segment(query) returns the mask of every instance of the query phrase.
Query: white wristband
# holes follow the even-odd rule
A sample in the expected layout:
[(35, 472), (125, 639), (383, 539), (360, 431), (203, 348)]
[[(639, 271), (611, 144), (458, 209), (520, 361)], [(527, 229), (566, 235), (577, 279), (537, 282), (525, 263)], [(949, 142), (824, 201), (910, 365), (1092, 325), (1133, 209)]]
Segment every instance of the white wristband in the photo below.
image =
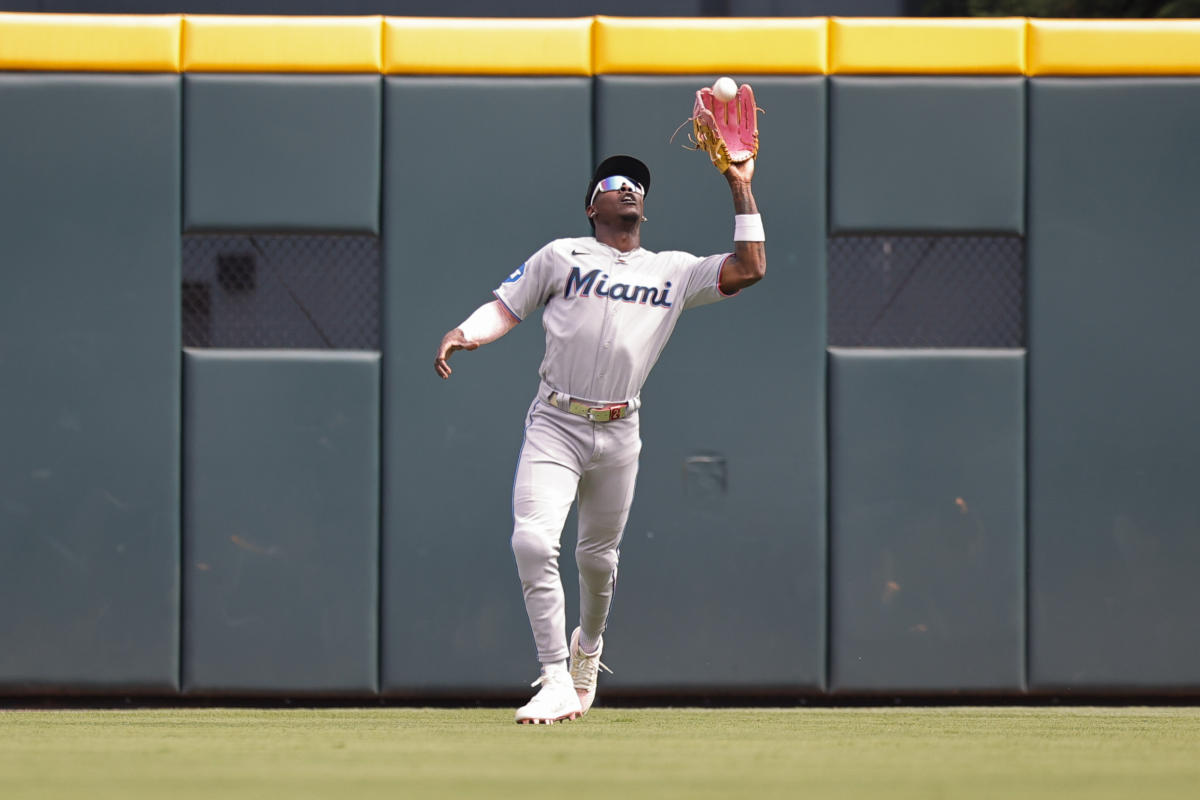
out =
[(735, 215), (734, 242), (742, 241), (765, 242), (765, 234), (761, 214), (739, 214)]

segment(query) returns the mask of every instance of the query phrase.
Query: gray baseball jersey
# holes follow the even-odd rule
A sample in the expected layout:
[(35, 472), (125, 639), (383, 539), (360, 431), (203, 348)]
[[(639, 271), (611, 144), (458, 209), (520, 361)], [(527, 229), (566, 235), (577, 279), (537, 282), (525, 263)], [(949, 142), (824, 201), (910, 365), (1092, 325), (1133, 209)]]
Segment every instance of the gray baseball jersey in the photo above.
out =
[(665, 346), (683, 310), (727, 298), (718, 287), (720, 271), (729, 254), (698, 257), (678, 250), (656, 253), (640, 248), (626, 254), (591, 237), (557, 239), (545, 245), (509, 276), (493, 293), (520, 320), (544, 303), (543, 323), (546, 333), (546, 350), (539, 372), (544, 383), (561, 393), (599, 403), (622, 402), (637, 398), (644, 383)]

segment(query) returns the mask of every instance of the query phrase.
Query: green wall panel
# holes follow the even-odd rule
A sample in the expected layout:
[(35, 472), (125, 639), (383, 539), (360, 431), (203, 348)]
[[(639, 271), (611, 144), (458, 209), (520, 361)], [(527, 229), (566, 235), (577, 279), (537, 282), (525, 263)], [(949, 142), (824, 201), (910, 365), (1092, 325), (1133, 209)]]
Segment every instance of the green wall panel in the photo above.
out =
[[(644, 242), (650, 249), (729, 250), (732, 221), (727, 186), (703, 156), (667, 139), (686, 116), (677, 101), (712, 76), (561, 78), (34, 74), (0, 73), (0, 593), (0, 692), (173, 693), (183, 687), (194, 693), (520, 693), (537, 668), (509, 544), (511, 476), (544, 342), (534, 318), (482, 352), (456, 355), (452, 380), (437, 381), (430, 364), (440, 335), (467, 316), (517, 264), (550, 238), (589, 233), (578, 198), (597, 156), (632, 151), (655, 172)], [(1200, 447), (1194, 362), (1195, 219), (1200, 218), (1200, 79), (840, 78), (755, 78), (764, 148), (755, 187), (769, 235), (769, 277), (737, 299), (688, 313), (644, 391), (642, 468), (607, 645), (608, 687), (636, 691), (1022, 691), (1021, 354), (832, 352), (832, 581), (826, 586), (825, 232), (1024, 232), (1028, 218), (1028, 689), (1035, 691), (1194, 691), (1200, 688), (1200, 635), (1189, 614), (1200, 598), (1189, 570), (1200, 558), (1190, 465)], [(189, 356), (185, 601), (180, 629), (180, 230), (381, 231), (385, 242), (385, 355), (200, 353)], [(569, 618), (576, 614), (572, 519), (562, 542)], [(421, 158), (431, 140), (452, 157)], [(555, 135), (544, 135), (545, 108), (554, 108)], [(227, 454), (259, 440), (245, 460)]]
[(830, 685), (834, 692), (883, 692), (1021, 691), (1024, 686), (1024, 479), (1024, 350), (913, 350), (831, 349), (830, 354)]
[[(825, 81), (820, 78), (751, 78), (764, 113), (759, 120), (762, 150), (753, 185), (767, 232), (768, 273), (763, 282), (734, 298), (686, 313), (643, 392), (641, 416), (643, 447), (638, 488), (622, 548), (621, 574), (606, 640), (606, 660), (617, 672), (604, 678), (606, 686), (648, 690), (815, 691), (825, 684), (825, 173)], [(690, 151), (667, 139), (687, 115), (685, 99), (709, 77), (602, 77), (597, 80), (596, 156), (626, 151), (646, 160), (654, 180), (646, 205), (643, 245), (652, 250), (678, 249), (703, 254), (732, 251), (733, 208), (727, 183), (703, 153)]]
[(178, 687), (179, 431), (180, 86), (178, 77), (0, 73), (0, 390), (0, 691), (171, 692)]
[(1025, 81), (1021, 78), (834, 77), (830, 79), (830, 223), (832, 232), (1023, 232), (1024, 218)]
[[(591, 81), (581, 78), (411, 78), (387, 78), (385, 87), (384, 270), (384, 433), (382, 687), (392, 693), (493, 689), (523, 693), (538, 667), (511, 548), (511, 484), (527, 409), (536, 391), (544, 337), (538, 314), (494, 344), (453, 358), (454, 376), (444, 383), (433, 372), (433, 357), (443, 334), (492, 297), (491, 291), (534, 251), (553, 238), (590, 232), (580, 200), (591, 173)], [(436, 141), (443, 156), (427, 158), (428, 143)], [(553, 134), (546, 134), (547, 114), (553, 119)]]
[(1200, 79), (1038, 79), (1031, 81), (1029, 274), (1030, 416), (1030, 680), (1033, 689), (1169, 690), (1200, 687), (1200, 628), (1194, 618), (1200, 595), (1194, 569), (1200, 562), (1200, 506), (1196, 501), (1195, 462), (1200, 449), (1200, 381), (1194, 368), (1200, 331), (1197, 221), (1200, 217)]
[(183, 689), (190, 693), (370, 693), (377, 688), (379, 427), (379, 354), (364, 352), (187, 350), (184, 359), (184, 630)]
[(184, 77), (185, 230), (316, 230), (378, 233), (379, 227), (381, 77), (375, 76), (233, 75), (190, 74)]

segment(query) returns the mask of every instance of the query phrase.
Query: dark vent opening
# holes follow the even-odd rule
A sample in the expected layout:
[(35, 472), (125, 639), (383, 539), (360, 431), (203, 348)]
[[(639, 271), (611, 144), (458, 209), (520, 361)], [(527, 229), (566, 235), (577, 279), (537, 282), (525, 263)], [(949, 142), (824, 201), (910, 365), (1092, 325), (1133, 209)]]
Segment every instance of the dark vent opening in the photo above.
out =
[(898, 348), (1019, 348), (1025, 345), (1025, 296), (1024, 239), (1016, 236), (922, 236), (858, 235), (829, 237), (828, 244), (828, 342), (830, 346)]
[(189, 347), (240, 348), (344, 349), (380, 350), (380, 303), (381, 269), (379, 239), (368, 235), (272, 234), (190, 234), (183, 236), (183, 345)]

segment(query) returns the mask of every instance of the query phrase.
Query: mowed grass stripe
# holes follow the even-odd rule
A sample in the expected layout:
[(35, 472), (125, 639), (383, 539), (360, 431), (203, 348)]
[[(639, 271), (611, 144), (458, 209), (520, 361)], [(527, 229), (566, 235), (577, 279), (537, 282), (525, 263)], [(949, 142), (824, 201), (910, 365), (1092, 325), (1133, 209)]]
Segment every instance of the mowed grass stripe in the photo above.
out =
[(583, 720), (554, 726), (516, 726), (509, 709), (207, 709), (0, 711), (0, 798), (224, 798), (525, 797), (566, 791), (573, 798), (666, 798), (789, 797), (888, 798), (973, 797), (1195, 798), (1200, 792), (1200, 708), (975, 708), (953, 707), (867, 709), (596, 709)]

